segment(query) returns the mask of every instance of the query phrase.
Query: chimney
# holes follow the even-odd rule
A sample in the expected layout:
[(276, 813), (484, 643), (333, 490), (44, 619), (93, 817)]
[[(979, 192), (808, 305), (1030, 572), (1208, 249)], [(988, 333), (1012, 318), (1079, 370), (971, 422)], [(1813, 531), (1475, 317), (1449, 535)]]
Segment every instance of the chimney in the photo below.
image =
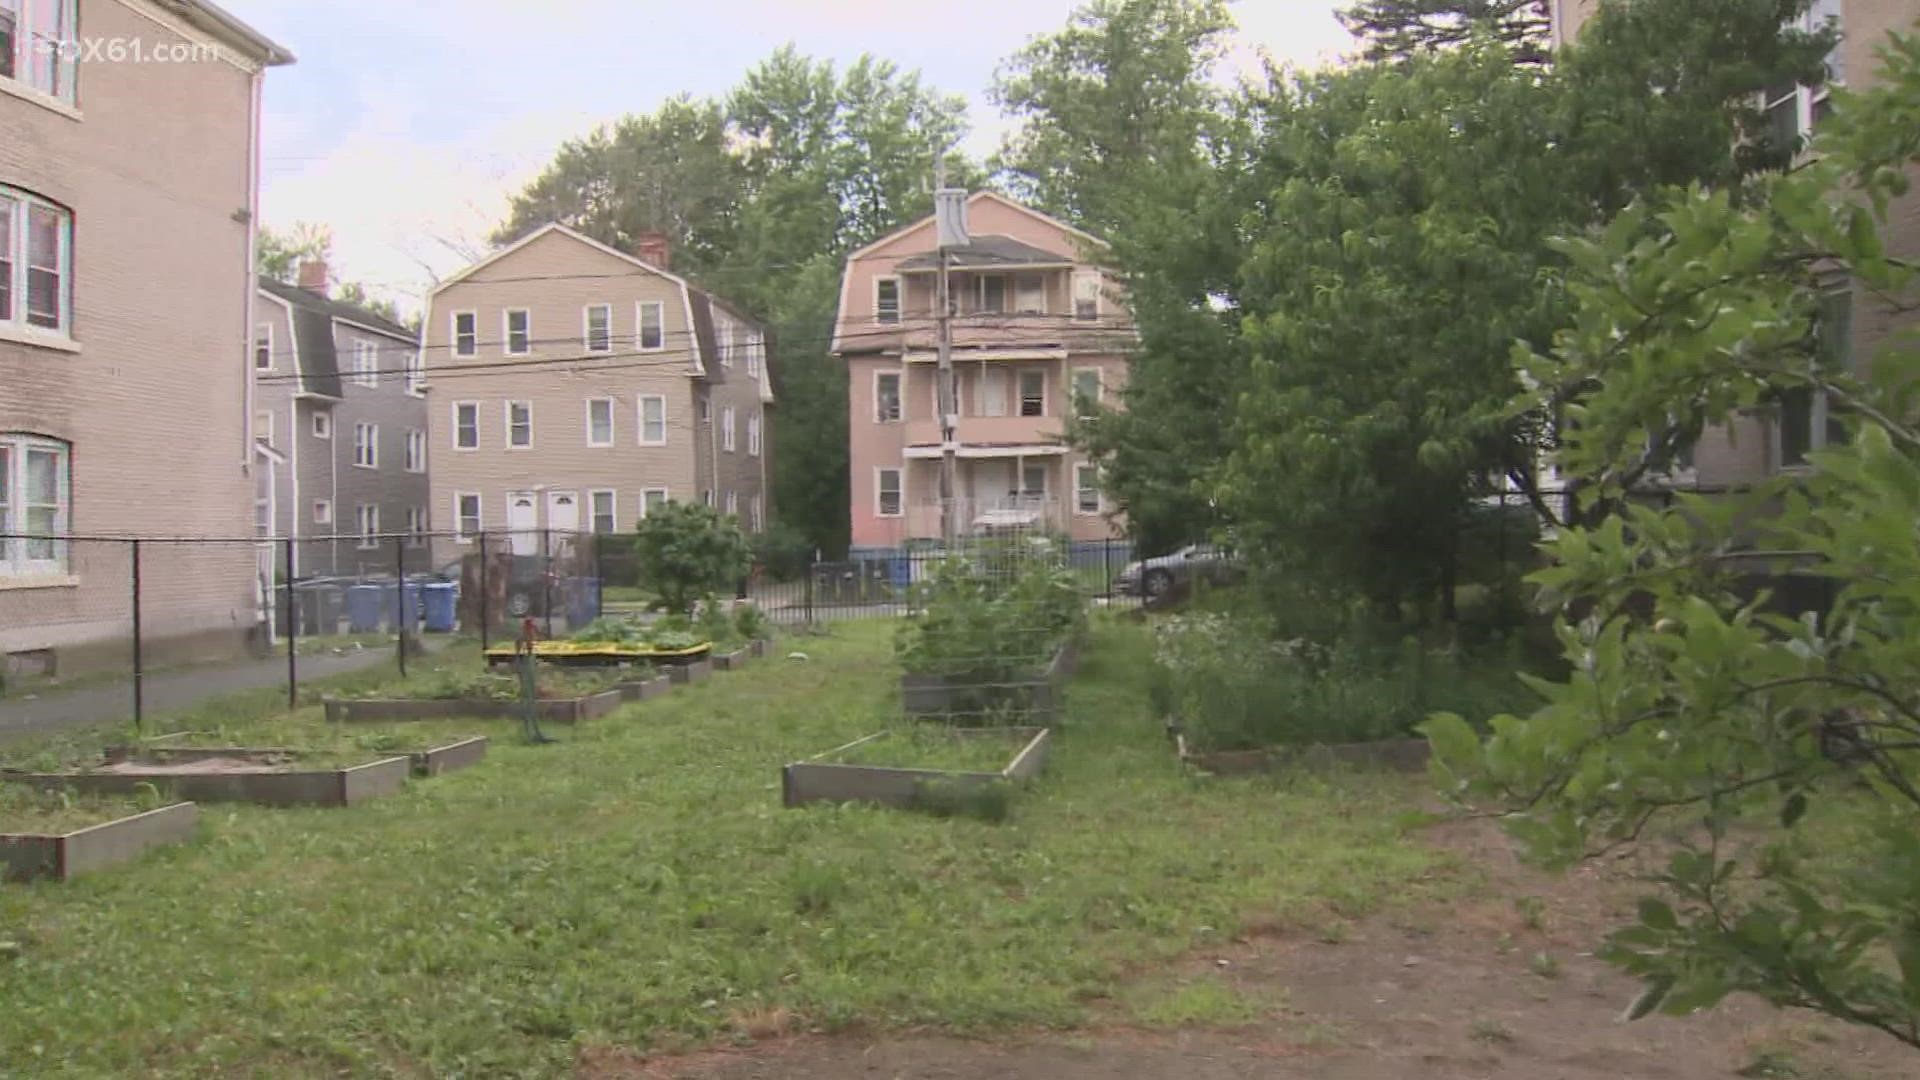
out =
[(308, 259), (301, 262), (298, 268), (298, 287), (314, 293), (324, 298), (329, 296), (328, 276), (329, 270), (327, 263), (320, 259)]
[(667, 234), (660, 232), (646, 232), (639, 234), (635, 242), (635, 255), (642, 261), (664, 271), (671, 270), (671, 241)]

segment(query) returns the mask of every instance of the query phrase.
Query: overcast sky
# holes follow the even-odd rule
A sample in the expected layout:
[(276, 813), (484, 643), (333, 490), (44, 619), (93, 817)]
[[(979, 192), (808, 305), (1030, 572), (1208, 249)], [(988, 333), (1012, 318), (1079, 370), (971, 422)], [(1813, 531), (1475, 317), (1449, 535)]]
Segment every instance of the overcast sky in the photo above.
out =
[[(334, 228), (336, 270), (413, 309), (433, 274), (447, 274), (467, 261), (448, 245), (482, 248), (484, 235), (503, 217), (509, 195), (537, 174), (562, 141), (628, 112), (646, 112), (674, 94), (721, 95), (755, 62), (789, 41), (805, 53), (846, 64), (865, 50), (921, 72), (930, 85), (966, 95), (971, 104), (970, 152), (984, 157), (1007, 126), (984, 96), (996, 63), (1033, 36), (1063, 26), (1074, 0), (983, 0), (940, 10), (947, 20), (937, 26), (914, 26), (910, 6), (867, 0), (705, 0), (665, 3), (654, 0), (385, 0), (224, 0), (225, 7), (296, 53), (297, 63), (268, 73), (263, 130), (263, 218), (279, 228), (304, 219)], [(1234, 7), (1241, 26), (1233, 67), (1255, 73), (1262, 50), (1282, 62), (1313, 66), (1346, 52), (1352, 42), (1331, 15), (1337, 0), (1245, 0)]]

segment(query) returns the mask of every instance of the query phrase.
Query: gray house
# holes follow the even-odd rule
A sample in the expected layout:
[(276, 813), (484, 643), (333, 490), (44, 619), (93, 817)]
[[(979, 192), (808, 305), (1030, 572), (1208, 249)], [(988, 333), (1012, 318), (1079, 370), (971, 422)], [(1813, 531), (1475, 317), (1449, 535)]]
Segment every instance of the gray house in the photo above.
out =
[[(294, 554), (294, 577), (393, 574), (402, 558), (409, 573), (429, 568), (430, 550), (427, 541), (429, 494), (426, 386), (415, 333), (369, 310), (329, 298), (325, 264), (301, 265), (299, 286), (260, 280), (253, 343), (256, 442), (273, 466), (256, 486), (256, 520), (262, 533), (299, 538)], [(407, 534), (405, 540), (381, 539), (385, 534)]]

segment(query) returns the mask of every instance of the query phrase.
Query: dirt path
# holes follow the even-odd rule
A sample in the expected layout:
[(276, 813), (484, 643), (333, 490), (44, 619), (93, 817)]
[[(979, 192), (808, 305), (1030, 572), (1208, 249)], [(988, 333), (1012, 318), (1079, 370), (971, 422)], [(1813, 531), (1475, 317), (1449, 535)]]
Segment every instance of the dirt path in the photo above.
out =
[(1624, 919), (1636, 892), (1622, 868), (1590, 867), (1563, 878), (1538, 874), (1516, 865), (1502, 836), (1484, 825), (1449, 825), (1430, 831), (1431, 841), (1454, 849), (1487, 872), (1488, 887), (1447, 908), (1403, 910), (1306, 934), (1295, 932), (1252, 933), (1225, 951), (1192, 957), (1163, 976), (1188, 989), (1203, 983), (1269, 1005), (1260, 1021), (1230, 1030), (1148, 1031), (1114, 1027), (1067, 1033), (1033, 1033), (981, 1042), (935, 1034), (780, 1038), (750, 1047), (651, 1060), (602, 1056), (580, 1063), (582, 1076), (724, 1080), (841, 1080), (845, 1078), (912, 1078), (916, 1080), (1275, 1079), (1288, 1080), (1614, 1080), (1620, 1078), (1772, 1077), (1805, 1080), (1890, 1080), (1920, 1076), (1920, 1056), (1883, 1036), (1741, 999), (1689, 1020), (1652, 1018), (1628, 1024), (1618, 1018), (1637, 985), (1590, 956), (1604, 929)]

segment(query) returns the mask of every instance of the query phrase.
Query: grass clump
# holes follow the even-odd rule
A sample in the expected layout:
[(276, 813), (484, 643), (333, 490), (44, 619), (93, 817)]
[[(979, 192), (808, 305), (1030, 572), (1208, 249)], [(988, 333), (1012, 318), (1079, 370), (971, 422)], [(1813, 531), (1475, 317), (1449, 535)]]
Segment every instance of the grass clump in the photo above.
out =
[(156, 790), (144, 789), (135, 796), (104, 796), (65, 790), (44, 790), (22, 784), (0, 784), (0, 834), (57, 835), (75, 831), (152, 810), (176, 801), (166, 797)]

